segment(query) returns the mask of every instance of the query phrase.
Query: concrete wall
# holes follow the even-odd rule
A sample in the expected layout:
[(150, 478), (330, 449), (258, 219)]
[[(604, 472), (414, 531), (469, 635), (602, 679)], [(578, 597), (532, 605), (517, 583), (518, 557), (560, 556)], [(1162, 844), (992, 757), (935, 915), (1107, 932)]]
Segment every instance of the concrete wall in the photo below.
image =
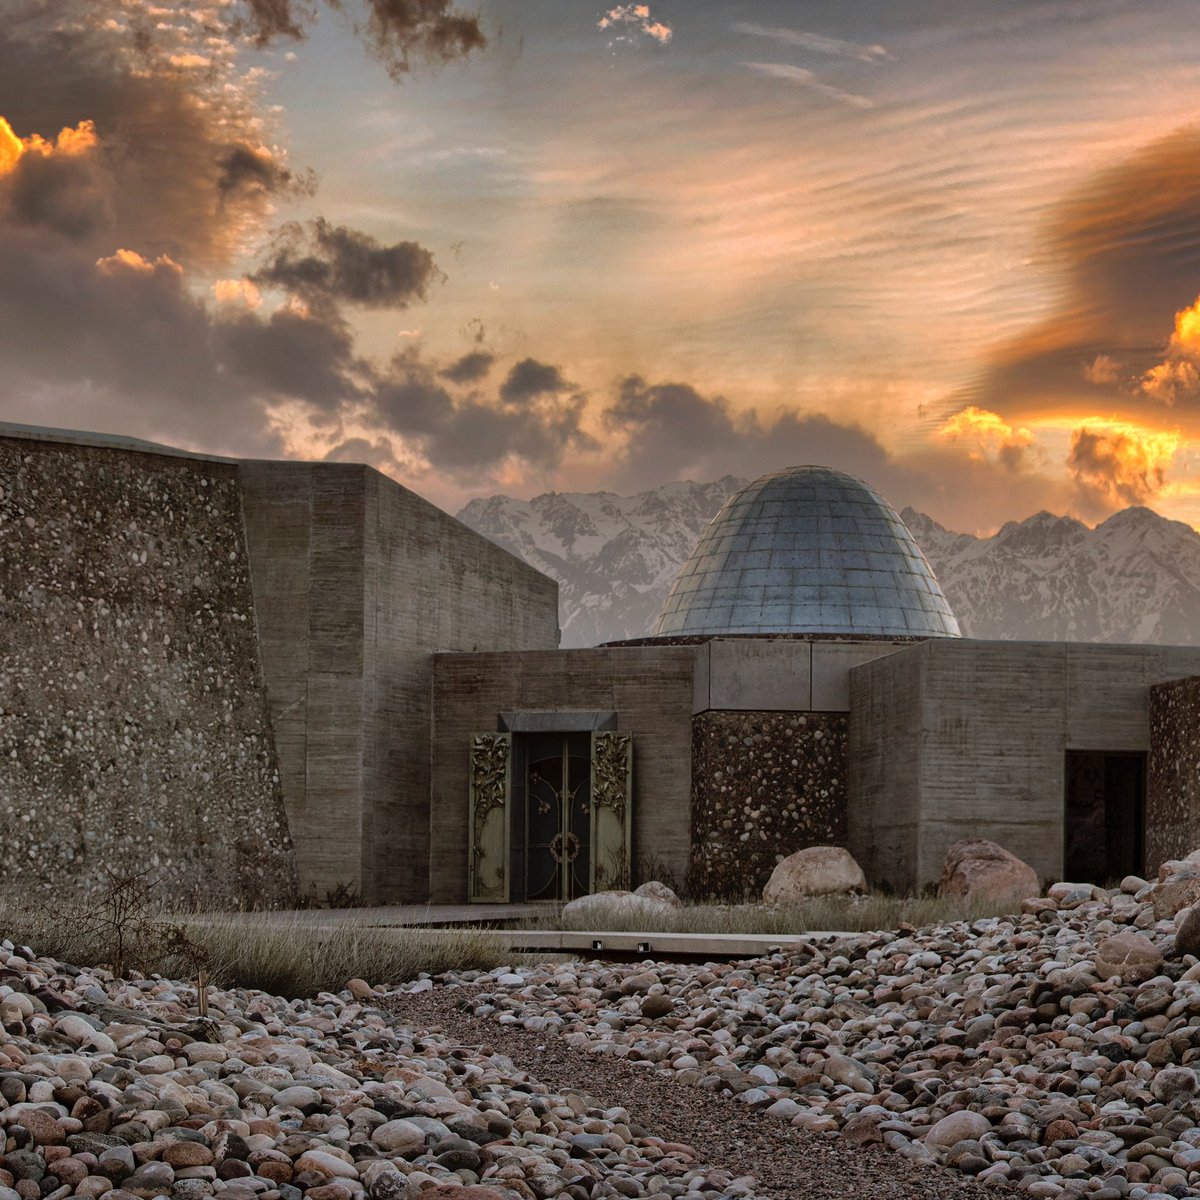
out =
[(466, 899), (469, 740), (472, 733), (498, 730), (502, 712), (551, 709), (616, 711), (618, 729), (633, 733), (633, 864), (653, 854), (678, 880), (686, 876), (691, 824), (691, 736), (695, 646), (646, 646), (513, 654), (489, 653), (438, 655), (434, 661), (430, 894), (434, 903), (460, 903)]
[(696, 646), (697, 656), (694, 711), (734, 711), (847, 712), (850, 706), (850, 671), (857, 665), (891, 653), (898, 647), (911, 644), (911, 640), (863, 639), (728, 638), (714, 639)]
[(691, 860), (688, 879), (691, 895), (705, 898), (758, 899), (778, 861), (800, 849), (814, 845), (847, 844), (847, 717), (844, 713), (707, 711), (693, 718), (693, 787)]
[(231, 465), (176, 453), (160, 454), (79, 433), (62, 442), (41, 431), (28, 437), (0, 432), (0, 871), (10, 895), (62, 897), (104, 891), (107, 868), (119, 873), (148, 873), (164, 898), (216, 907), (288, 902), (295, 891), (295, 874), (259, 660), (236, 468)]
[(556, 584), (410, 491), (369, 468), (357, 465), (257, 462), (240, 466), (262, 650), (288, 810), (296, 841), (301, 885), (321, 897), (339, 886), (377, 904), (427, 899), (431, 655), (439, 650), (546, 648), (558, 645)]
[(920, 806), (922, 705), (926, 656), (916, 646), (855, 668), (852, 682), (853, 708), (849, 716), (847, 801), (848, 807), (848, 846), (872, 885), (896, 892), (911, 892), (915, 884)]
[(1146, 860), (1151, 869), (1167, 859), (1181, 858), (1200, 847), (1200, 678), (1189, 678), (1150, 687), (1150, 717), (1151, 743), (1148, 764)]
[(1149, 749), (1148, 694), (1151, 684), (1195, 673), (1200, 667), (1200, 652), (1196, 648), (930, 640), (851, 671), (850, 792), (851, 848), (867, 871), (901, 891), (937, 881), (946, 848), (957, 839), (982, 836), (997, 841), (1030, 863), (1043, 876), (1060, 878), (1063, 867), (1064, 762), (1065, 750), (1145, 751)]

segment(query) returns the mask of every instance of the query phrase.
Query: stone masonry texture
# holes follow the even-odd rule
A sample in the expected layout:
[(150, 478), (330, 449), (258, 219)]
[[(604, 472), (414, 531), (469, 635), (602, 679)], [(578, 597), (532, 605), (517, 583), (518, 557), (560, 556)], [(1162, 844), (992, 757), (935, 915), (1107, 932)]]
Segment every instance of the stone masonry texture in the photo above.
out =
[(758, 898), (777, 862), (791, 853), (813, 845), (847, 844), (847, 715), (843, 713), (724, 711), (707, 711), (694, 716), (692, 728), (693, 787), (692, 844), (688, 887), (694, 897)]
[(58, 896), (69, 886), (86, 896), (104, 889), (107, 869), (119, 873), (147, 872), (165, 898), (217, 907), (287, 903), (295, 893), (296, 879), (259, 659), (236, 467), (208, 461), (0, 437), (0, 861), (6, 890), (18, 897)]
[(1152, 686), (1149, 690), (1150, 731), (1150, 750), (1148, 755), (1145, 854), (1147, 863), (1156, 867), (1163, 861), (1182, 858), (1200, 846), (1200, 678), (1193, 677)]

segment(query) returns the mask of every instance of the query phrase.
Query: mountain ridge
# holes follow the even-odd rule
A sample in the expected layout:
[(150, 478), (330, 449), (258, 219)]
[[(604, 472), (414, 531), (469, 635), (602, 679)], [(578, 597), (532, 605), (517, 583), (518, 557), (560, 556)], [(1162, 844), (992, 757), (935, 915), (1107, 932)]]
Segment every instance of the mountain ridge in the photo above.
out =
[[(967, 636), (992, 639), (1200, 645), (1200, 534), (1184, 523), (1161, 516), (1143, 505), (1117, 511), (1092, 528), (1075, 518), (1041, 511), (1021, 521), (1008, 521), (990, 538), (955, 532), (913, 508), (900, 513), (930, 562)], [(609, 492), (547, 493), (527, 501), (498, 496), (470, 501), (457, 515), (461, 521), (559, 581), (563, 646), (578, 647), (647, 636), (679, 568), (722, 503), (748, 481), (727, 476), (709, 483), (676, 481), (626, 497)]]

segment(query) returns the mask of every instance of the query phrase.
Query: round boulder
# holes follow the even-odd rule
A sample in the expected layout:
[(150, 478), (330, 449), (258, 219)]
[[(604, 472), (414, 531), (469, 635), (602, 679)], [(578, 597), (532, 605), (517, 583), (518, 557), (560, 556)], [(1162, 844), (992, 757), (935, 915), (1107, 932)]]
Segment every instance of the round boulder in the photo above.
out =
[(1175, 958), (1190, 955), (1200, 957), (1200, 906), (1191, 906), (1176, 914)]
[(682, 908), (682, 902), (674, 890), (662, 882), (655, 880), (644, 882), (633, 891), (635, 896), (648, 897), (659, 901), (673, 908)]
[(660, 918), (673, 911), (674, 906), (654, 896), (618, 890), (593, 893), (582, 896), (565, 904), (562, 910), (563, 917), (576, 917), (594, 920), (598, 917), (613, 916), (625, 918), (636, 917)]
[(1154, 944), (1144, 935), (1130, 931), (1125, 931), (1106, 938), (1097, 945), (1094, 963), (1096, 974), (1101, 980), (1119, 976), (1122, 982), (1142, 983), (1159, 973), (1163, 964), (1162, 955)]
[(867, 891), (867, 883), (862, 869), (846, 849), (836, 846), (816, 846), (797, 851), (777, 864), (763, 892), (763, 899), (766, 904), (781, 905), (797, 902), (814, 896)]
[(953, 843), (947, 851), (938, 888), (938, 896), (959, 896), (999, 901), (1020, 901), (1040, 894), (1040, 881), (1033, 868), (1000, 845), (987, 839), (966, 839)]

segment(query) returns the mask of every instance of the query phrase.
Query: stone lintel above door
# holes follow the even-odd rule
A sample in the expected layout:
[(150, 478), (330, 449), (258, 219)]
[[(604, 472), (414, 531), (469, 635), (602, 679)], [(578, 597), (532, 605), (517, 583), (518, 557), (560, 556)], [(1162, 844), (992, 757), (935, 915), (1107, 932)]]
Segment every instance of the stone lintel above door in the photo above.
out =
[(560, 733), (594, 731), (615, 731), (617, 727), (617, 711), (559, 709), (549, 710), (518, 710), (499, 713), (498, 730), (502, 732), (523, 733)]

